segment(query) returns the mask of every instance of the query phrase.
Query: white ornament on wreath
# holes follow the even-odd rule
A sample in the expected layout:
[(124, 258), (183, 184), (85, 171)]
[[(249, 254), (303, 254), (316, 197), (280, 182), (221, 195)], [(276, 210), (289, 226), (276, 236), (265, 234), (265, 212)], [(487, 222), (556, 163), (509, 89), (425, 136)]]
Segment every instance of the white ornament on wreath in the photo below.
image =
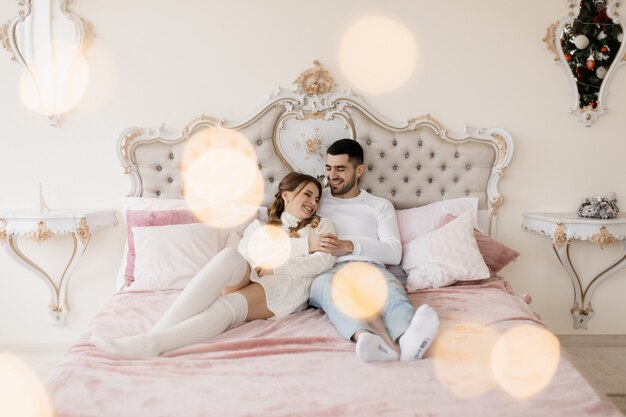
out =
[(574, 43), (577, 48), (581, 50), (586, 48), (588, 47), (590, 42), (586, 35), (579, 35), (574, 39)]
[(609, 57), (609, 55), (599, 52), (596, 55), (596, 59), (602, 61), (604, 61), (608, 59)]
[(606, 77), (607, 70), (606, 68), (601, 66), (596, 71), (596, 76), (600, 79), (604, 79), (605, 75)]
[(603, 31), (602, 31), (598, 34), (597, 38), (598, 40), (602, 40), (606, 38), (607, 36), (607, 34)]

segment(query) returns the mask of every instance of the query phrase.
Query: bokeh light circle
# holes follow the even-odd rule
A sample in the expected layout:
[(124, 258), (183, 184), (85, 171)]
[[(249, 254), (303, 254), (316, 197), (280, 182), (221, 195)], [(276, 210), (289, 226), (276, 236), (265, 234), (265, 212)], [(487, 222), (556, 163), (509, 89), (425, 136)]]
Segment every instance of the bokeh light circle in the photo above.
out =
[(221, 128), (203, 128), (189, 138), (183, 154), (181, 167), (184, 183), (184, 196), (190, 208), (199, 219), (210, 226), (221, 228), (228, 228), (247, 223), (252, 218), (256, 216), (263, 199), (264, 185), (262, 175), (252, 146), (246, 138), (238, 132)]
[(363, 91), (376, 94), (389, 92), (397, 89), (413, 75), (416, 68), (417, 56), (417, 46), (413, 34), (406, 27), (396, 20), (379, 16), (369, 16), (361, 19), (350, 26), (342, 37), (339, 49), (339, 64), (342, 71), (355, 87)]
[(290, 258), (291, 248), (289, 237), (286, 231), (277, 226), (271, 225), (265, 225), (255, 230), (250, 237), (248, 244), (248, 253), (253, 264), (259, 266), (274, 269), (284, 264)]
[(377, 268), (366, 262), (351, 262), (338, 270), (333, 279), (331, 296), (334, 303), (343, 313), (351, 317), (364, 320), (368, 320), (379, 314), (387, 298), (387, 287), (385, 279), (382, 272)]
[(0, 416), (15, 417), (52, 417), (53, 415), (51, 404), (44, 387), (37, 377), (30, 368), (14, 355), (6, 353), (0, 353)]
[(493, 349), (498, 337), (498, 333), (489, 327), (475, 324), (461, 324), (441, 333), (436, 339), (432, 349), (435, 369), (440, 380), (452, 393), (462, 398), (474, 398), (479, 396), (491, 389), (495, 383), (491, 370), (491, 361)]
[(25, 106), (44, 115), (61, 115), (71, 110), (78, 104), (86, 90), (90, 75), (89, 65), (82, 55), (76, 51), (76, 45), (64, 40), (57, 40), (37, 50), (32, 60), (28, 63), (30, 70), (23, 70), (20, 82), (20, 95)]
[(494, 378), (505, 391), (514, 397), (523, 399), (531, 397), (541, 391), (549, 384), (557, 369), (560, 357), (560, 345), (558, 339), (546, 329), (532, 325), (522, 325), (510, 329), (500, 337), (494, 347), (492, 362), (492, 367)]

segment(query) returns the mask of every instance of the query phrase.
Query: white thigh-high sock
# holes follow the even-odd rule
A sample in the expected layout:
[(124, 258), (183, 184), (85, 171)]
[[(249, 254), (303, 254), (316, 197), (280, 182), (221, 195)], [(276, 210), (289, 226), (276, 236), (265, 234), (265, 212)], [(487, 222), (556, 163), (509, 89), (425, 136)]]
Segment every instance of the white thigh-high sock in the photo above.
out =
[(428, 304), (422, 304), (416, 311), (406, 332), (400, 337), (399, 342), (401, 350), (400, 359), (403, 361), (421, 359), (433, 341), (437, 333), (439, 325), (439, 321), (437, 313)]
[(220, 295), (223, 288), (228, 285), (236, 285), (243, 279), (248, 267), (248, 263), (242, 255), (233, 249), (226, 248), (213, 257), (193, 278), (151, 330), (151, 332), (159, 331), (173, 326), (207, 309)]
[(369, 332), (365, 332), (359, 336), (356, 345), (356, 355), (364, 362), (380, 361), (387, 362), (399, 360), (399, 354), (389, 347), (381, 337), (375, 334)]
[(232, 325), (245, 321), (248, 310), (247, 300), (239, 292), (219, 297), (208, 309), (170, 328), (154, 332), (113, 339), (109, 339), (95, 335), (90, 340), (101, 349), (110, 353), (131, 358), (143, 358), (159, 356), (161, 353), (207, 340), (222, 333)]

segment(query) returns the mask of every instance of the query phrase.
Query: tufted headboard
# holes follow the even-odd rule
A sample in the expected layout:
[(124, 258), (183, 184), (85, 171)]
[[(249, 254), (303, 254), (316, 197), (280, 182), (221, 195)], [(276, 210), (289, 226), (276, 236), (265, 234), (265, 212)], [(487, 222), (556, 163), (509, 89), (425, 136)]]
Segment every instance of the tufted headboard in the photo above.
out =
[(293, 169), (319, 176), (323, 174), (325, 149), (335, 140), (346, 137), (356, 139), (364, 147), (366, 171), (361, 178), (361, 187), (376, 195), (389, 199), (398, 210), (418, 206), (439, 200), (470, 196), (479, 197), (479, 225), (494, 238), (496, 230), (496, 214), (503, 201), (498, 189), (498, 183), (513, 154), (513, 142), (508, 132), (499, 128), (467, 128), (461, 133), (450, 133), (429, 115), (398, 123), (387, 120), (349, 91), (337, 91), (329, 73), (316, 61), (313, 68), (303, 72), (291, 89), (279, 89), (262, 108), (246, 120), (234, 123), (203, 116), (191, 122), (181, 131), (172, 133), (163, 129), (129, 128), (120, 135), (117, 149), (123, 168), (130, 177), (132, 185), (130, 196), (141, 197), (184, 198), (180, 165), (186, 140), (203, 129), (230, 129), (243, 135), (253, 146), (265, 183), (263, 204), (267, 205), (272, 199), (281, 178)]

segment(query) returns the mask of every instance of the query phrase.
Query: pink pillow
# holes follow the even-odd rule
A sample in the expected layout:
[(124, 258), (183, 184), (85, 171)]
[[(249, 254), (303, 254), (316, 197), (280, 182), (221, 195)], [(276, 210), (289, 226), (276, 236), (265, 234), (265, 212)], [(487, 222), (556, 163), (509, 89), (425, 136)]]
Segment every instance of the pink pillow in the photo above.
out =
[(413, 240), (434, 230), (441, 225), (445, 216), (450, 213), (458, 216), (469, 211), (471, 215), (472, 224), (476, 227), (477, 223), (478, 198), (474, 197), (461, 197), (463, 198), (449, 199), (435, 202), (422, 206), (406, 209), (396, 211), (398, 225), (400, 234), (401, 244), (403, 245)]
[(127, 260), (124, 276), (124, 280), (127, 287), (134, 281), (135, 255), (134, 241), (132, 229), (134, 227), (157, 226), (187, 224), (196, 222), (190, 210), (173, 210), (163, 211), (141, 210), (130, 210), (126, 212), (127, 234)]
[[(506, 246), (487, 236), (476, 229), (474, 229), (474, 235), (480, 252), (491, 274), (495, 274), (507, 265), (517, 259), (520, 253)], [(440, 225), (442, 226), (457, 218), (452, 214), (447, 214)]]

